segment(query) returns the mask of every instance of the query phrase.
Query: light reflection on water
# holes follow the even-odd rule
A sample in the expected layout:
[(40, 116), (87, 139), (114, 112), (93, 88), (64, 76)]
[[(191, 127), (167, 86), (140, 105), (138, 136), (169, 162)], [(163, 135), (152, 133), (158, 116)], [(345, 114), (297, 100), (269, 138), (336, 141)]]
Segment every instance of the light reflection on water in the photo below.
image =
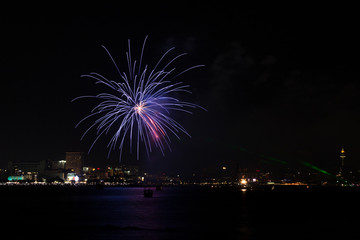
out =
[[(39, 228), (49, 230), (59, 236), (65, 237), (74, 236), (86, 239), (260, 239), (283, 236), (292, 237), (305, 237), (309, 235), (321, 237), (346, 237), (360, 236), (353, 218), (360, 214), (359, 204), (360, 200), (360, 192), (315, 192), (311, 193), (295, 192), (257, 192), (237, 190), (210, 189), (191, 187), (184, 187), (164, 188), (162, 192), (154, 190), (153, 198), (145, 198), (143, 194), (143, 188), (121, 188), (111, 187), (99, 190), (94, 188), (58, 190), (30, 190), (18, 189), (6, 191), (0, 190), (1, 197), (0, 202), (1, 206), (6, 206), (2, 212), (2, 218), (8, 220), (9, 226), (23, 229), (38, 236)], [(3, 227), (3, 232), (8, 228)]]
[(85, 195), (77, 196), (72, 200), (77, 203), (75, 207), (83, 217), (77, 220), (79, 225), (94, 225), (111, 226), (115, 228), (135, 228), (147, 230), (182, 230), (188, 227), (189, 219), (192, 214), (196, 213), (196, 209), (193, 211), (188, 208), (191, 203), (191, 195), (187, 197), (178, 195), (178, 189), (174, 188), (168, 188), (162, 191), (154, 191), (154, 196), (150, 198), (144, 197), (142, 188), (106, 188), (90, 196)]

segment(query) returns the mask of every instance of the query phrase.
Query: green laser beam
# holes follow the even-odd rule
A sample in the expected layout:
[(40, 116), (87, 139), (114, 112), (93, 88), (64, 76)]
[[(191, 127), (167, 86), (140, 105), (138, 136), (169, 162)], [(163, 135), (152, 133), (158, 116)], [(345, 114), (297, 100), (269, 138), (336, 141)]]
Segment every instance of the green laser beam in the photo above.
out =
[[(226, 145), (233, 149), (241, 152), (245, 152), (252, 155), (259, 157), (265, 160), (268, 160), (268, 163), (276, 163), (284, 165), (288, 165), (290, 164), (286, 161), (270, 156), (265, 155), (261, 153), (255, 153), (244, 148), (236, 145)], [(299, 163), (305, 166), (321, 173), (326, 174), (324, 175), (334, 176), (334, 175), (323, 169), (315, 165), (305, 161), (299, 161)], [(208, 142), (215, 143), (217, 142), (217, 140), (213, 138), (207, 138)]]
[(332, 174), (323, 169), (320, 168), (310, 163), (305, 161), (301, 161), (301, 163), (305, 166), (317, 171), (324, 174), (328, 175), (332, 175)]

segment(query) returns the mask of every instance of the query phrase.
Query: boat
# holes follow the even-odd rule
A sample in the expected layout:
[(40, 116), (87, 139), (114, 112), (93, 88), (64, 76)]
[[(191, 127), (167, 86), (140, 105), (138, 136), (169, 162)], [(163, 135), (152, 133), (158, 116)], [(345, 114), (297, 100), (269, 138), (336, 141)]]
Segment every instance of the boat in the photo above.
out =
[(144, 197), (152, 197), (153, 195), (153, 190), (149, 189), (144, 189)]

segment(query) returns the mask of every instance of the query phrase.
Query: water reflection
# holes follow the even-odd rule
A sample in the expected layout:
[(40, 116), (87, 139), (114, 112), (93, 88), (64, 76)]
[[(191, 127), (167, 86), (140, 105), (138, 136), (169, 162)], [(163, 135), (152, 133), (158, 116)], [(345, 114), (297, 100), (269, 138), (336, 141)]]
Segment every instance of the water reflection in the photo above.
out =
[[(218, 189), (185, 187), (165, 188), (161, 191), (154, 191), (153, 198), (145, 198), (143, 194), (143, 188), (105, 188), (100, 190), (93, 188), (76, 189), (72, 188), (60, 191), (52, 189), (9, 189), (0, 191), (1, 195), (0, 202), (5, 207), (2, 212), (2, 216), (12, 226), (25, 233), (35, 233), (40, 227), (65, 238), (81, 237), (83, 239), (264, 239), (282, 235), (291, 238), (293, 233), (301, 228), (302, 237), (310, 233), (319, 236), (360, 236), (353, 217), (360, 214), (360, 209), (358, 205), (360, 198), (360, 192), (292, 192), (270, 191), (245, 191), (238, 189)], [(2, 229), (4, 234), (13, 232), (7, 232), (6, 224)], [(19, 221), (19, 216), (24, 216), (26, 220)], [(332, 220), (341, 218), (341, 222)]]

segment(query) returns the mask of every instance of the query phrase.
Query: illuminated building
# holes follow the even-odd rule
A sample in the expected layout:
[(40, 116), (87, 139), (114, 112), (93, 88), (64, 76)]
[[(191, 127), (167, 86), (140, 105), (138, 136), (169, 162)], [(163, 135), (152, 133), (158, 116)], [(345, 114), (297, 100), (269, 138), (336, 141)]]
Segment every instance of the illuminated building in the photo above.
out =
[(22, 176), (23, 180), (37, 181), (37, 179), (39, 174), (44, 174), (47, 165), (46, 164), (46, 160), (42, 160), (40, 161), (29, 161), (15, 162), (9, 161), (8, 163), (8, 167), (9, 173), (13, 176)]
[(58, 170), (60, 169), (65, 170), (66, 168), (66, 160), (61, 160), (57, 161), (51, 161), (51, 169)]
[(83, 172), (82, 171), (84, 160), (84, 153), (82, 152), (66, 152), (66, 158), (65, 156), (66, 164), (66, 168), (69, 169), (76, 174), (79, 175)]
[(219, 176), (225, 181), (232, 182), (236, 180), (237, 179), (238, 163), (237, 161), (231, 160), (225, 160), (227, 161), (223, 161), (220, 166), (220, 174)]
[(78, 176), (74, 173), (68, 173), (66, 179), (68, 181), (73, 181), (78, 182), (79, 180), (79, 176)]
[(20, 181), (25, 180), (24, 177), (25, 176), (9, 176), (8, 179), (8, 181)]
[(344, 173), (344, 160), (346, 157), (346, 155), (343, 147), (340, 153), (340, 158), (341, 160), (340, 165), (339, 172), (337, 176), (342, 177), (343, 177)]

